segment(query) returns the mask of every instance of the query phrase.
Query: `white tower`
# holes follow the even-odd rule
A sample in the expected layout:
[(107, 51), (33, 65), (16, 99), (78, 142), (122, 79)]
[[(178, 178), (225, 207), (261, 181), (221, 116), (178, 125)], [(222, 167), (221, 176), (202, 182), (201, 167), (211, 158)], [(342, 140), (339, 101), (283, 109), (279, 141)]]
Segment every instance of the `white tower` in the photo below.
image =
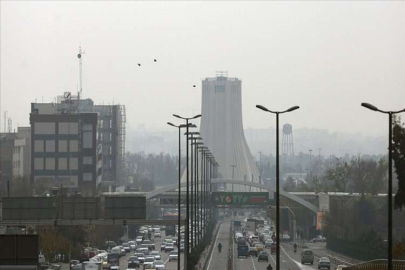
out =
[[(241, 80), (234, 78), (228, 78), (225, 72), (221, 72), (214, 78), (207, 78), (202, 81), (202, 113), (200, 134), (203, 139), (204, 145), (208, 147), (221, 167), (218, 168), (219, 178), (249, 181), (259, 183), (259, 172), (246, 142), (243, 129), (242, 114)], [(243, 187), (235, 185), (233, 191), (257, 191), (257, 189), (248, 187)], [(232, 187), (229, 183), (226, 187), (226, 191), (232, 191)]]

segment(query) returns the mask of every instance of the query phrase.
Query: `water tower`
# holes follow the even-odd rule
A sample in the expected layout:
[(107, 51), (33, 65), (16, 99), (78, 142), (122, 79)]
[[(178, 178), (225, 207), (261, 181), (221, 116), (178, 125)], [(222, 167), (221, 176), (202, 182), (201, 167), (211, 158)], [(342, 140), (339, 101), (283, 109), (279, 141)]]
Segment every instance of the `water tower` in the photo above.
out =
[(293, 138), (292, 125), (290, 124), (284, 124), (283, 127), (282, 147), (282, 155), (286, 157), (286, 161), (290, 163), (293, 161), (294, 153)]

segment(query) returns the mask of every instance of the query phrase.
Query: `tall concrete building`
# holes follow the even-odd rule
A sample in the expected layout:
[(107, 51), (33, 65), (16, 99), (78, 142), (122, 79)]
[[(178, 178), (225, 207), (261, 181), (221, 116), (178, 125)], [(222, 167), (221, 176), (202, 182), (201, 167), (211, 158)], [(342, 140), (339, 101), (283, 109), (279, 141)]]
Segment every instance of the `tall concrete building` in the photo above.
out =
[(31, 170), (31, 131), (30, 127), (19, 127), (14, 141), (13, 158), (13, 178), (25, 178), (29, 179)]
[(96, 163), (97, 174), (96, 179), (97, 185), (101, 190), (105, 191), (112, 187), (113, 189), (117, 186), (122, 185), (127, 181), (126, 176), (125, 163), (126, 115), (125, 105), (95, 105), (92, 99), (78, 99), (78, 96), (72, 96), (70, 92), (65, 92), (63, 96), (58, 96), (53, 103), (37, 103), (33, 104), (34, 108), (38, 109), (40, 114), (57, 114), (80, 113), (97, 113), (97, 136), (96, 140), (97, 144), (97, 165)]
[[(243, 129), (242, 112), (241, 81), (237, 78), (229, 78), (222, 73), (213, 78), (207, 78), (202, 81), (202, 115), (200, 132), (204, 143), (215, 157), (220, 166), (218, 169), (219, 178), (249, 181), (259, 183), (259, 173), (253, 157), (246, 142)], [(237, 186), (235, 184), (233, 191), (257, 191), (253, 188)], [(229, 183), (225, 188), (226, 191), (232, 191), (232, 187)]]

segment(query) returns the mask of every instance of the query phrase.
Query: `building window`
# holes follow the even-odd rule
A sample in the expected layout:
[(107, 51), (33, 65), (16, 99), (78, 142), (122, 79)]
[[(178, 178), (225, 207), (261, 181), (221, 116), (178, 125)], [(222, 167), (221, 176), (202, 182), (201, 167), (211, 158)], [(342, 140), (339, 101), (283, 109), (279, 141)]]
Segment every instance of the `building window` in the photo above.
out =
[(44, 159), (42, 158), (34, 158), (34, 169), (37, 170), (43, 170), (44, 168)]
[(215, 85), (215, 92), (225, 92), (225, 85)]
[(35, 125), (35, 134), (55, 134), (55, 123), (53, 122), (36, 122)]
[(72, 170), (78, 170), (78, 158), (69, 158), (69, 169)]
[(91, 157), (83, 157), (83, 165), (92, 165), (93, 163), (93, 158)]
[(68, 134), (77, 135), (78, 133), (78, 123), (76, 122), (60, 122), (59, 125), (59, 134)]
[(83, 148), (93, 148), (93, 132), (86, 131), (84, 132), (83, 133)]
[(66, 170), (68, 169), (67, 158), (58, 158), (58, 170)]
[(58, 152), (67, 152), (68, 149), (67, 144), (67, 140), (59, 140), (58, 143)]
[(47, 152), (55, 152), (55, 141), (53, 140), (46, 140), (45, 143), (46, 149), (45, 147), (46, 151)]
[(91, 124), (84, 124), (83, 127), (83, 131), (92, 131), (93, 129), (93, 125)]
[(46, 158), (45, 160), (46, 162), (46, 167), (45, 165), (46, 170), (55, 170), (55, 158)]
[(109, 154), (112, 155), (112, 146), (109, 146)]
[(70, 140), (69, 143), (69, 152), (78, 152), (78, 140)]
[(92, 181), (93, 179), (93, 174), (91, 173), (83, 173), (83, 181)]
[(34, 152), (44, 152), (44, 141), (42, 140), (35, 140), (34, 145)]

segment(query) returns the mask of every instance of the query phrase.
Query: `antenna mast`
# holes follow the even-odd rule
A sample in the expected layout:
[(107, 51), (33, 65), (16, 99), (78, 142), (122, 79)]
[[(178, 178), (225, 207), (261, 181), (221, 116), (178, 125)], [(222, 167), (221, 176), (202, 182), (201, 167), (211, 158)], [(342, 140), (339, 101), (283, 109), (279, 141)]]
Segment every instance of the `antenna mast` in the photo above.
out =
[(77, 56), (79, 60), (79, 69), (80, 83), (80, 87), (78, 95), (78, 99), (82, 98), (82, 54), (86, 54), (84, 53), (86, 52), (81, 50), (81, 46), (79, 46), (79, 52)]

